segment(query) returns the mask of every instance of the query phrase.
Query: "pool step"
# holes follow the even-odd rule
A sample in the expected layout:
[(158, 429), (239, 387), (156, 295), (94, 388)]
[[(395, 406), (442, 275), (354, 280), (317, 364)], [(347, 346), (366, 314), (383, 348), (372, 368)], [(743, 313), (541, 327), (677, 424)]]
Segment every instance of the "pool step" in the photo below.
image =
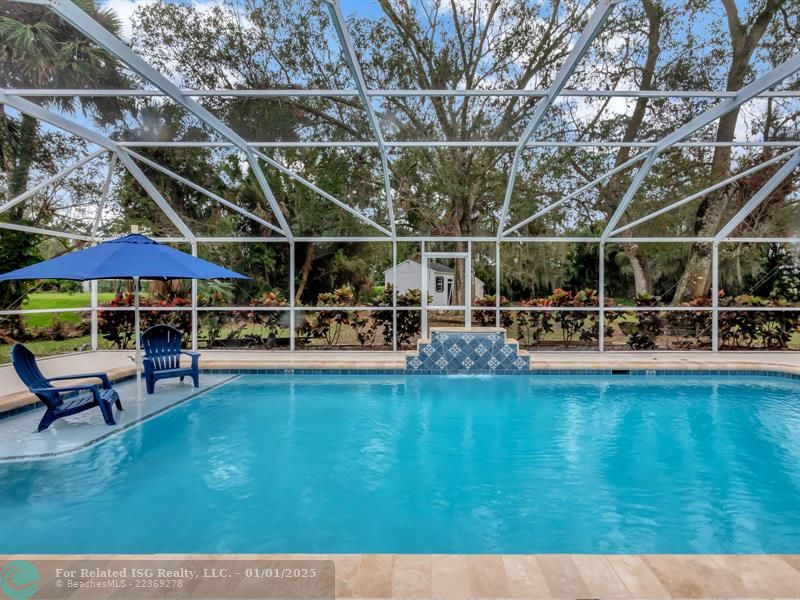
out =
[(406, 369), (411, 372), (442, 373), (472, 373), (521, 372), (530, 370), (530, 357), (528, 352), (519, 349), (518, 341), (506, 338), (506, 331), (502, 328), (480, 328), (466, 329), (444, 328), (431, 328), (431, 339), (420, 339), (417, 344), (417, 350), (406, 354)]

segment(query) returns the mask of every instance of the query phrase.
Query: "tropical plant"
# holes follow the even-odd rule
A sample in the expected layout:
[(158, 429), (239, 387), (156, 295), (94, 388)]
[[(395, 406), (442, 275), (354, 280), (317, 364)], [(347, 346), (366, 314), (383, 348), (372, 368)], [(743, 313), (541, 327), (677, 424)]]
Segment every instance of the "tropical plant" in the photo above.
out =
[[(191, 301), (186, 298), (176, 297), (170, 300), (152, 300), (147, 297), (142, 297), (139, 306), (146, 310), (140, 311), (140, 327), (142, 331), (153, 325), (164, 323), (172, 326), (184, 333), (184, 344), (190, 343), (191, 319), (191, 310), (178, 310), (174, 311), (164, 310), (153, 311), (145, 309), (153, 307), (163, 308), (191, 306)], [(129, 348), (135, 346), (135, 323), (134, 312), (130, 310), (107, 310), (99, 309), (98, 314), (98, 330), (100, 334), (113, 347), (121, 349)], [(134, 294), (130, 292), (124, 293), (118, 292), (112, 300), (101, 306), (111, 308), (132, 308), (134, 304)]]
[[(620, 328), (628, 337), (628, 345), (633, 350), (650, 350), (656, 347), (657, 339), (663, 332), (663, 326), (661, 317), (657, 311), (634, 311), (633, 316), (633, 321), (627, 321), (620, 323)], [(638, 294), (635, 300), (637, 307), (654, 307), (658, 305), (658, 298), (648, 293)]]
[(675, 345), (680, 348), (699, 348), (710, 345), (711, 341), (713, 315), (710, 310), (703, 310), (711, 307), (711, 297), (701, 296), (690, 301), (682, 303), (682, 307), (695, 308), (699, 310), (690, 310), (670, 311), (666, 312), (664, 317), (670, 334), (675, 337)]
[[(345, 327), (351, 325), (351, 311), (343, 310), (320, 310), (312, 314), (309, 322), (311, 335), (318, 339), (322, 339), (328, 347), (336, 346)], [(318, 295), (317, 306), (341, 307), (352, 306), (354, 295), (352, 288), (345, 286), (328, 293), (322, 293)]]
[(267, 348), (271, 348), (277, 345), (277, 339), (278, 335), (285, 327), (281, 311), (273, 310), (266, 311), (262, 310), (254, 310), (258, 307), (269, 308), (287, 307), (288, 303), (281, 291), (277, 290), (265, 293), (259, 297), (251, 300), (249, 305), (254, 308), (246, 313), (248, 323), (259, 325), (262, 330), (261, 341), (263, 346)]
[[(405, 292), (397, 294), (397, 307), (411, 307), (411, 310), (397, 310), (396, 322), (397, 326), (397, 342), (399, 347), (407, 346), (415, 337), (420, 336), (421, 324), (421, 289), (410, 289)], [(372, 317), (377, 327), (381, 329), (383, 338), (388, 341), (392, 339), (394, 330), (392, 309), (372, 312)], [(388, 283), (372, 302), (375, 307), (392, 307), (393, 287)], [(433, 298), (429, 297), (429, 303)]]
[[(521, 343), (526, 346), (535, 346), (539, 344), (545, 335), (554, 331), (553, 324), (552, 313), (548, 311), (519, 311), (516, 315), (517, 328)], [(523, 301), (519, 304), (524, 307), (546, 307), (550, 306), (549, 300), (545, 298), (535, 298)]]
[[(482, 327), (494, 327), (496, 323), (496, 310), (476, 310), (472, 312), (473, 317), (473, 321)], [(486, 295), (482, 298), (475, 299), (473, 302), (474, 306), (497, 307), (496, 295)], [(500, 311), (500, 326), (508, 329), (512, 327), (514, 319), (512, 311)], [(508, 306), (511, 302), (504, 296), (500, 296), (500, 306)]]
[(732, 298), (723, 296), (720, 300), (719, 333), (721, 344), (730, 348), (751, 348), (760, 347), (773, 350), (783, 350), (787, 348), (790, 341), (795, 334), (800, 333), (800, 311), (736, 310), (737, 307), (760, 308), (786, 308), (792, 306), (783, 299), (770, 299), (749, 295), (740, 295)]

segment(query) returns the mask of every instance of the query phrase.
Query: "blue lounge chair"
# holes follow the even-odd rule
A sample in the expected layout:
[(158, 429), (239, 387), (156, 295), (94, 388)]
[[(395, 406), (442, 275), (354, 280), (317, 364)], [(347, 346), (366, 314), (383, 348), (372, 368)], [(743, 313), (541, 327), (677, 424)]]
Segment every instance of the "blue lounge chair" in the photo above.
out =
[[(157, 325), (150, 328), (142, 334), (141, 339), (145, 355), (143, 363), (147, 390), (147, 394), (153, 394), (156, 380), (179, 377), (181, 382), (189, 375), (192, 379), (195, 387), (199, 387), (199, 352), (182, 350), (182, 333), (177, 329), (167, 325)], [(191, 367), (181, 367), (180, 363), (181, 353), (191, 357)]]
[[(119, 410), (123, 409), (118, 394), (112, 387), (107, 375), (103, 373), (80, 374), (46, 378), (37, 366), (35, 356), (23, 345), (15, 344), (12, 349), (12, 362), (16, 372), (31, 393), (35, 394), (48, 408), (38, 426), (38, 432), (43, 431), (59, 418), (79, 413), (97, 406), (101, 411), (106, 424), (115, 425), (112, 405), (116, 405)], [(102, 385), (94, 384), (86, 384), (63, 387), (54, 387), (51, 382), (84, 379), (99, 378)]]

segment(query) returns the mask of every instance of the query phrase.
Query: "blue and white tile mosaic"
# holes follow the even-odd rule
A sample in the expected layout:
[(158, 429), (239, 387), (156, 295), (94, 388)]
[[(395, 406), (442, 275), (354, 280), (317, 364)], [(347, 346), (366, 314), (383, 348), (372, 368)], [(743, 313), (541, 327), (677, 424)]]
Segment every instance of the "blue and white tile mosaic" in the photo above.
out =
[(409, 354), (406, 359), (406, 370), (412, 372), (466, 373), (479, 372), (526, 372), (530, 370), (529, 356), (525, 352), (520, 353), (517, 342), (506, 339), (503, 330), (466, 330), (462, 331), (450, 329), (446, 331), (433, 330), (429, 341), (418, 342), (417, 352)]

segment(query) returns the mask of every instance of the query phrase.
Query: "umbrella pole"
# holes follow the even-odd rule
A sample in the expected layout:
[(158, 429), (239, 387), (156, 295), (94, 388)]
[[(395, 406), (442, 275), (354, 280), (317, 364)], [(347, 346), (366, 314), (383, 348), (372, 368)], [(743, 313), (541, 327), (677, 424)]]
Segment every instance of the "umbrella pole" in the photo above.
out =
[(141, 367), (142, 363), (141, 354), (140, 331), (140, 302), (139, 277), (133, 277), (134, 293), (135, 323), (135, 358), (134, 358), (136, 373), (137, 400), (141, 402)]

